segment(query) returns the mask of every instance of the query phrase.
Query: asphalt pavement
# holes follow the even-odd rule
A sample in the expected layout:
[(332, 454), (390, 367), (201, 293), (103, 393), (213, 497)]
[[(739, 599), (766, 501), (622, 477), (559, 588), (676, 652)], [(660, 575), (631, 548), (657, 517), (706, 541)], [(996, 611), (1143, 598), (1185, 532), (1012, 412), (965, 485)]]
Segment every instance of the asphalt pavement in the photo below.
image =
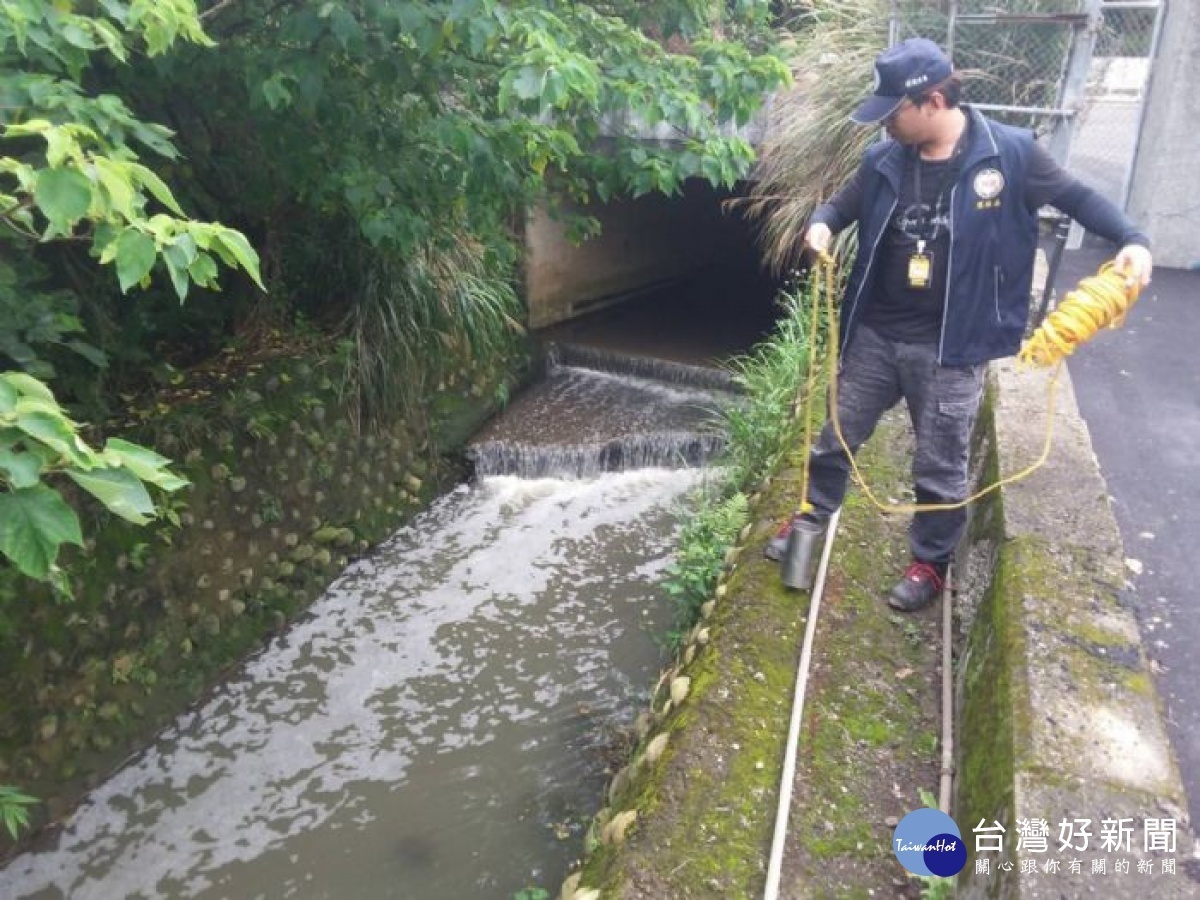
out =
[[(1140, 622), (1143, 641), (1155, 671), (1190, 808), (1191, 823), (1200, 823), (1200, 642), (1200, 591), (1196, 587), (1200, 566), (1200, 272), (1159, 268), (1120, 329), (1102, 331), (1068, 361), (1079, 407), (1088, 426), (1124, 543), (1130, 600)], [(1112, 251), (1086, 248), (1065, 253), (1055, 282), (1059, 298), (1098, 268)]]

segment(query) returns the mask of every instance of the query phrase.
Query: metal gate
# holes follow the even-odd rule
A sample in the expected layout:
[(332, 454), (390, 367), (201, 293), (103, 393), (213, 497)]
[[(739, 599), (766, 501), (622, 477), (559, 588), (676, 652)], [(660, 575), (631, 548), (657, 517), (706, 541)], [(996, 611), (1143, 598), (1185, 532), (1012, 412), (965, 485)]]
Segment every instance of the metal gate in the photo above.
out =
[(1031, 128), (1059, 163), (1124, 208), (1137, 151), (1145, 98), (1161, 30), (1165, 0), (1016, 0), (1002, 4), (976, 0), (945, 0), (937, 3), (891, 0), (890, 41), (921, 35), (938, 41), (970, 79), (968, 95), (973, 105), (999, 120)]

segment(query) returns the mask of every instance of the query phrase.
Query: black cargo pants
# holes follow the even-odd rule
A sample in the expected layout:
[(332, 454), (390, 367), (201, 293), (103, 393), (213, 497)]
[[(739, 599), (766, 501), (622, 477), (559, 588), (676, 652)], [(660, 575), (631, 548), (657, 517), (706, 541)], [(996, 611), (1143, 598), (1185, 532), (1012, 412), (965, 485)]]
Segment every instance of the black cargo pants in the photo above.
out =
[[(855, 452), (869, 438), (883, 414), (901, 399), (905, 399), (916, 438), (912, 472), (917, 503), (961, 502), (968, 494), (970, 439), (982, 396), (986, 364), (953, 368), (937, 364), (937, 344), (909, 344), (889, 340), (860, 325), (846, 351), (838, 381), (838, 414), (845, 443)], [(827, 518), (843, 503), (851, 464), (830, 422), (826, 422), (811, 452), (808, 497), (817, 518)], [(966, 508), (949, 511), (919, 512), (913, 517), (908, 534), (913, 558), (934, 563), (948, 563), (966, 525)]]

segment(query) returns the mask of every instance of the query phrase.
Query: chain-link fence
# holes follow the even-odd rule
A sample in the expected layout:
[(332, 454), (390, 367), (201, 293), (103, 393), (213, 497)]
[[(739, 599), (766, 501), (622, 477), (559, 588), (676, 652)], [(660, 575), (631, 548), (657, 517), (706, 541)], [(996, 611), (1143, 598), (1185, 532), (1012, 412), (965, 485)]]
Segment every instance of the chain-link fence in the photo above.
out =
[(1138, 138), (1142, 109), (1161, 18), (1161, 0), (1106, 2), (1099, 0), (1016, 0), (1001, 4), (977, 0), (943, 0), (935, 3), (892, 0), (891, 35), (893, 41), (919, 35), (938, 41), (951, 54), (956, 67), (968, 76), (967, 99), (994, 118), (1034, 130), (1049, 151), (1073, 173), (1119, 204), (1124, 205)]
[[(971, 103), (1000, 121), (1032, 129), (1055, 158), (1086, 183), (1123, 208), (1126, 204), (1133, 166), (1137, 156), (1143, 108), (1161, 25), (1164, 0), (1015, 0), (1001, 5), (980, 0), (943, 0), (937, 3), (891, 0), (890, 38), (893, 42), (918, 35), (939, 41), (968, 79), (967, 96)], [(1051, 290), (1063, 247), (1081, 244), (1083, 230), (1047, 209), (1046, 254), (1038, 258), (1044, 272), (1045, 287), (1035, 299), (1031, 326), (1039, 323), (1053, 301)]]
[(1063, 80), (1074, 33), (1073, 22), (1078, 21), (1077, 3), (1070, 0), (1040, 0), (1007, 4), (1002, 13), (977, 0), (960, 0), (938, 4), (905, 2), (894, 4), (893, 36), (898, 40), (920, 33), (939, 41), (952, 57), (956, 67), (968, 77), (968, 99), (997, 119), (1030, 128), (1046, 136), (1054, 131), (1062, 119), (1062, 94)]
[(1143, 107), (1158, 39), (1162, 13), (1162, 2), (1120, 3), (1101, 3), (1102, 18), (1091, 55), (1084, 101), (1075, 126), (1068, 163), (1074, 173), (1122, 207), (1127, 201), (1132, 168), (1138, 149)]

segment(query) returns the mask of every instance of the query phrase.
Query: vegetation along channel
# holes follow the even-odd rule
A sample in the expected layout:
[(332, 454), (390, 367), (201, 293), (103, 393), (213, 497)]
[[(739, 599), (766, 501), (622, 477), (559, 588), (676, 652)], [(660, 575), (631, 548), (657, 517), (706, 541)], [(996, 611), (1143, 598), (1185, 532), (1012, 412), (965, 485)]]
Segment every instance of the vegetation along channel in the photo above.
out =
[[(722, 442), (711, 430), (721, 391), (619, 373), (613, 359), (608, 371), (554, 364), (545, 381), (518, 398), (473, 446), (483, 471), (505, 471), (456, 487), (364, 558), (350, 565), (308, 612), (195, 708), (158, 736), (152, 747), (92, 793), (54, 841), (14, 859), (4, 876), (15, 896), (339, 896), (350, 883), (356, 896), (465, 897), (507, 896), (544, 879), (560, 881), (603, 787), (610, 746), (646, 696), (660, 663), (660, 638), (671, 625), (672, 609), (656, 586), (671, 555), (677, 502)], [(523, 435), (547, 415), (560, 429), (536, 445)], [(636, 443), (614, 453), (630, 420), (639, 423)]]
[(771, 230), (749, 216), (755, 128), (766, 98), (792, 81), (785, 54), (811, 25), (806, 4), (451, 2), (267, 0), (78, 3), (13, 0), (0, 8), (0, 826), (0, 897), (543, 897), (596, 842), (587, 830), (673, 643), (691, 625), (747, 512), (741, 489), (763, 475), (784, 440), (810, 335), (766, 351), (760, 342), (795, 311), (761, 261)]

